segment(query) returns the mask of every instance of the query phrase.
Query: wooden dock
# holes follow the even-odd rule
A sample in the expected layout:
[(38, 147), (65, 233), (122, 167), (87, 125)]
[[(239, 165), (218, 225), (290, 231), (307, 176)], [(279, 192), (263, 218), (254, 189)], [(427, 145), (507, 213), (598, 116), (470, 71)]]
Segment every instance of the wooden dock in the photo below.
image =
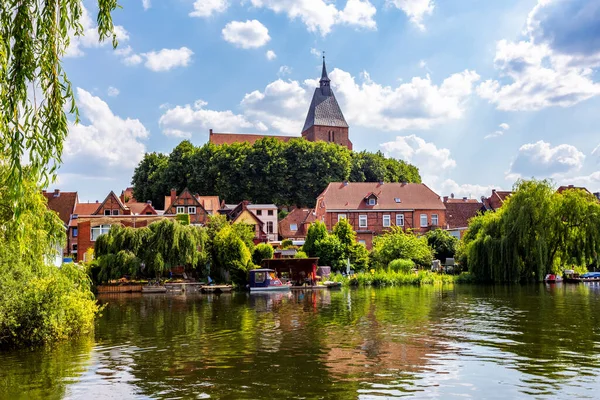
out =
[(98, 285), (97, 290), (98, 294), (115, 293), (131, 293), (142, 292), (142, 284), (106, 284), (102, 285)]
[(231, 292), (233, 289), (232, 285), (205, 285), (201, 287), (202, 292), (209, 293), (216, 293)]

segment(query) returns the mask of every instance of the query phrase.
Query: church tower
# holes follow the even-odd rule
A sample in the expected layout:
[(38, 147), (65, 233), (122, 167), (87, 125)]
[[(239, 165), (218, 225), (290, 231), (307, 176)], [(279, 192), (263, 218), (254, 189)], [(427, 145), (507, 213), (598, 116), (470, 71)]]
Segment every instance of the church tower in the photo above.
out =
[(323, 55), (323, 60), (322, 75), (320, 81), (320, 87), (315, 89), (302, 132), (302, 137), (309, 141), (321, 141), (330, 142), (345, 146), (352, 150), (352, 144), (349, 138), (349, 128), (333, 92), (330, 86), (330, 80), (328, 77), (325, 62), (325, 58)]

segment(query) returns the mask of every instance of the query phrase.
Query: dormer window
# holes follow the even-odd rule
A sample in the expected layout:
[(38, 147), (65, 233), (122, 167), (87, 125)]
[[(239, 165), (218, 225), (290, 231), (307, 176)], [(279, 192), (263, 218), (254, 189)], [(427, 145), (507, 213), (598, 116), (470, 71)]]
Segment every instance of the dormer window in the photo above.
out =
[(400, 198), (396, 198), (394, 199), (395, 203), (401, 203), (401, 202)]
[(373, 206), (376, 205), (376, 199), (373, 197), (372, 197), (368, 199), (368, 204), (369, 206)]

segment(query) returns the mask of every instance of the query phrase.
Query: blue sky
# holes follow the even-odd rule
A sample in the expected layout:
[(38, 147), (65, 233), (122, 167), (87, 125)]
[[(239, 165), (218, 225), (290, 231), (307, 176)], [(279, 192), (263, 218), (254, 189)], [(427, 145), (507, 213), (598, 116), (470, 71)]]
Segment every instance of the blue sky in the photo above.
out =
[(85, 2), (88, 13), (83, 23), (87, 35), (73, 39), (65, 58), (65, 67), (76, 91), (82, 123), (71, 126), (57, 188), (79, 191), (80, 200), (102, 200), (111, 189), (117, 192), (128, 186), (135, 166), (147, 151), (168, 152), (185, 137), (198, 146), (207, 141), (209, 128), (217, 132), (256, 133), (299, 135), (314, 87), (320, 74), (321, 51), (325, 51), (332, 86), (348, 122), (355, 150), (378, 150), (418, 165), (424, 181), (441, 195), (480, 197), (494, 188), (509, 189), (518, 177), (552, 178), (558, 184), (584, 185), (593, 191), (600, 191), (600, 5), (592, 0), (347, 0), (128, 0), (113, 15), (120, 41), (118, 49), (96, 42), (94, 1)]

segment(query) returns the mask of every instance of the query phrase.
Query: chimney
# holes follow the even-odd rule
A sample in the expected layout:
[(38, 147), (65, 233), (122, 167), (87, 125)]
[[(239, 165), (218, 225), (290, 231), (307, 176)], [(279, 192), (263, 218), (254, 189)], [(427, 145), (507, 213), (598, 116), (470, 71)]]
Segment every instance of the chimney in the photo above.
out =
[(175, 203), (177, 195), (176, 189), (172, 188), (170, 194), (171, 201), (171, 205), (173, 205)]
[(348, 181), (343, 181), (343, 186), (347, 186), (348, 185)]
[(384, 185), (384, 181), (382, 180), (380, 180), (379, 183), (380, 187), (382, 185)]
[(60, 195), (60, 191), (59, 189), (55, 189), (54, 192), (54, 197), (59, 197)]
[(463, 197), (463, 201), (466, 202), (467, 201), (467, 197)]
[(209, 135), (213, 135), (213, 129), (209, 129)]
[(496, 193), (496, 189), (492, 189), (492, 193)]
[(123, 190), (121, 194), (119, 197), (122, 203), (125, 203), (125, 198)]
[(150, 205), (152, 205), (152, 201), (150, 200), (149, 199), (146, 203)]
[(448, 196), (444, 196), (443, 198), (443, 202), (446, 203), (448, 202)]
[(47, 191), (48, 190), (44, 189), (43, 188), (42, 193), (46, 194), (44, 193), (47, 193)]
[(455, 195), (454, 197), (454, 193), (451, 193), (450, 197), (452, 198), (450, 199), (454, 199)]
[(575, 186), (571, 184), (572, 185), (568, 185), (569, 188), (573, 188)]
[(100, 202), (97, 200), (94, 202), (97, 204)]

